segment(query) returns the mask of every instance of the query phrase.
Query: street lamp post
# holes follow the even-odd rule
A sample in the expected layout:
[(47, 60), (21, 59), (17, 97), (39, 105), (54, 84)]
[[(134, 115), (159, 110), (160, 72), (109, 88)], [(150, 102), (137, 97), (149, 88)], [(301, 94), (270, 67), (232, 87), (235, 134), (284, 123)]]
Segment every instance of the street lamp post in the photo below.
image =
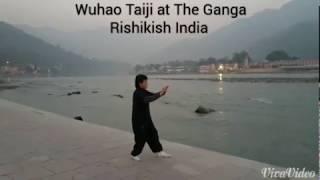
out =
[[(6, 62), (6, 71), (9, 71), (9, 66), (10, 62), (8, 59)], [(7, 82), (9, 83), (11, 80), (10, 76), (10, 72), (8, 72)]]

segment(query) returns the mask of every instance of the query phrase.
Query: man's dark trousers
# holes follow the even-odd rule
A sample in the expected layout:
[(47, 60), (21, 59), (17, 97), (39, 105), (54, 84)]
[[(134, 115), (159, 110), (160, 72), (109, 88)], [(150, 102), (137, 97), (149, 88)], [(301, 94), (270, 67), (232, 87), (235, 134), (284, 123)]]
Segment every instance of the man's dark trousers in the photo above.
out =
[(135, 137), (135, 144), (133, 149), (131, 153), (132, 156), (136, 156), (139, 155), (142, 151), (146, 142), (147, 142), (151, 150), (155, 153), (159, 152), (163, 150), (161, 143), (160, 143), (158, 134), (157, 130), (154, 126), (153, 123), (148, 124), (148, 125), (135, 128), (134, 133)]

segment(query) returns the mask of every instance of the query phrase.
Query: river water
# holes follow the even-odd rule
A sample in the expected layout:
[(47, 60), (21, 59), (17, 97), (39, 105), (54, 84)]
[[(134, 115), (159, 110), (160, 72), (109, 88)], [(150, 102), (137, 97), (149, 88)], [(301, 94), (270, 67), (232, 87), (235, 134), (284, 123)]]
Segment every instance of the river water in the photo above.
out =
[[(165, 85), (170, 85), (169, 91), (167, 95), (151, 105), (153, 120), (157, 127), (161, 138), (177, 142), (254, 160), (284, 167), (306, 168), (312, 170), (318, 170), (318, 83), (288, 82), (237, 82), (190, 80), (161, 80), (159, 76), (149, 80), (150, 91), (156, 91)], [(88, 122), (131, 131), (131, 109), (132, 93), (134, 89), (134, 76), (111, 76), (107, 77), (48, 78), (39, 78), (19, 80), (26, 82), (23, 86), (14, 90), (0, 91), (0, 97), (6, 99), (70, 117), (81, 116)], [(286, 77), (292, 78), (305, 77), (318, 77), (318, 74), (303, 74), (257, 75), (232, 75), (228, 78), (237, 77), (269, 78)], [(198, 115), (193, 112), (200, 105), (207, 106), (217, 111), (207, 115)], [(66, 96), (70, 91), (81, 91), (81, 95)], [(115, 94), (122, 94), (124, 98), (113, 96)], [(208, 75), (199, 77), (211, 78)]]

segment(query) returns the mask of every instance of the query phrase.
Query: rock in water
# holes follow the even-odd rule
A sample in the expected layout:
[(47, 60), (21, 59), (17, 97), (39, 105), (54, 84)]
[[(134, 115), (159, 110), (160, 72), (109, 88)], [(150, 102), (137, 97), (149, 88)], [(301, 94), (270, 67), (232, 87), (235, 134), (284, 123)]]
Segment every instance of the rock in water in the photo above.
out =
[(67, 93), (68, 96), (75, 95), (80, 95), (82, 93), (79, 91), (73, 91), (75, 92), (71, 92)]
[(95, 90), (93, 90), (92, 93), (95, 94), (99, 93), (99, 91)]
[(195, 113), (202, 114), (207, 114), (213, 112), (215, 112), (215, 110), (210, 108), (202, 107), (204, 106), (199, 106), (195, 111)]
[(75, 120), (84, 121), (82, 117), (81, 116), (78, 116), (74, 117)]
[(124, 98), (124, 96), (120, 94), (114, 94), (113, 96), (120, 98)]
[(80, 95), (82, 93), (79, 91), (75, 91), (71, 93), (74, 94)]

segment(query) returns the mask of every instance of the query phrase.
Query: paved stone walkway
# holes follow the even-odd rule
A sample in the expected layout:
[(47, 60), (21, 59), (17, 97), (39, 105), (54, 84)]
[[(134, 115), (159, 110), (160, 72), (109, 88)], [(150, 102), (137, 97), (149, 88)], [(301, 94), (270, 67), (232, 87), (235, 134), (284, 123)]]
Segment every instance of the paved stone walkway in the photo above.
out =
[(244, 180), (255, 180), (264, 179), (261, 174), (261, 168), (272, 166), (253, 161), (175, 143), (162, 141), (164, 146), (174, 157), (170, 159), (162, 159), (156, 158), (147, 147), (142, 156), (142, 161), (136, 162), (129, 158), (129, 153), (131, 149), (134, 136), (130, 133), (110, 128), (69, 119), (52, 113), (46, 112), (29, 107), (2, 100), (0, 100), (0, 180), (72, 180), (110, 180), (117, 179), (140, 180), (177, 180), (181, 179), (218, 180), (231, 180), (235, 179)]

